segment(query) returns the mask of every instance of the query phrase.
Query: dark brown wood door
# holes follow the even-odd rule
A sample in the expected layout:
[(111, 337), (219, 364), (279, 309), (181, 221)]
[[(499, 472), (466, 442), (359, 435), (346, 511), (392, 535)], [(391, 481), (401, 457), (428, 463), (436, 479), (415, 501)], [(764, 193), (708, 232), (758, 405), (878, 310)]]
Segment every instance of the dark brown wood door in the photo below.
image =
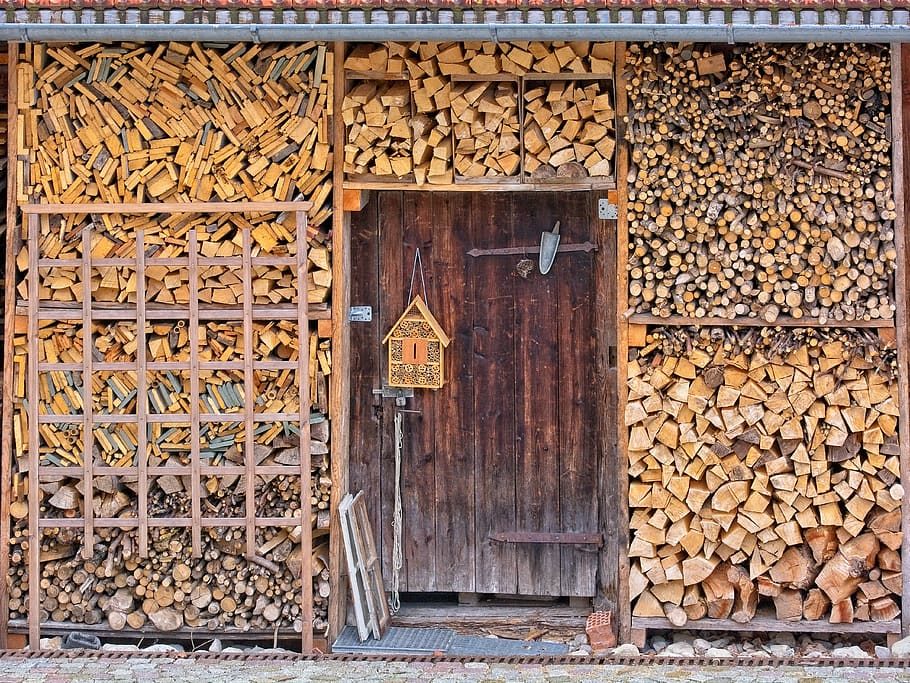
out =
[(395, 402), (374, 395), (386, 373), (380, 341), (405, 307), (415, 248), (421, 248), (429, 306), (453, 340), (446, 352), (446, 387), (437, 391), (417, 390), (404, 411), (402, 475), (404, 565), (400, 579), (403, 592), (469, 592), (531, 595), (594, 596), (597, 553), (595, 546), (498, 542), (490, 536), (518, 532), (598, 532), (597, 459), (594, 432), (593, 252), (560, 252), (549, 275), (541, 276), (535, 267), (525, 279), (515, 269), (522, 255), (469, 255), (468, 251), (539, 246), (541, 233), (560, 220), (563, 246), (592, 241), (591, 228), (596, 199), (587, 193), (543, 194), (382, 192), (353, 221), (354, 279), (352, 304), (373, 305), (373, 323), (352, 323), (353, 391), (351, 473), (353, 490), (364, 488), (381, 544), (385, 577), (390, 577), (394, 474), (393, 425)]

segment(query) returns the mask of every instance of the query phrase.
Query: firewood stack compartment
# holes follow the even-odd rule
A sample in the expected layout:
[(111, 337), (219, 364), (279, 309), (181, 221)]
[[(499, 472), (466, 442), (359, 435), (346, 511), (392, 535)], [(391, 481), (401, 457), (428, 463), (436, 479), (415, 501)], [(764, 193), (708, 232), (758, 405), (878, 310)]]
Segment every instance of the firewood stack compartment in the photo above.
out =
[[(540, 42), (401, 43), (359, 44), (345, 58), (347, 92), (344, 104), (348, 137), (345, 153), (345, 171), (349, 187), (385, 187), (403, 189), (483, 189), (484, 185), (497, 189), (531, 190), (540, 185), (563, 189), (605, 189), (615, 187), (615, 95), (613, 85), (614, 44), (583, 41), (544, 43)], [(406, 146), (398, 141), (404, 132), (392, 133), (399, 116), (386, 116), (375, 102), (372, 117), (363, 112), (365, 95), (396, 86), (402, 77), (408, 82), (414, 115), (411, 125), (412, 167), (403, 156)], [(531, 93), (537, 121), (531, 129), (535, 147), (531, 157), (524, 142), (528, 124), (524, 94)], [(379, 147), (403, 150), (395, 164), (385, 151), (375, 156), (369, 140), (381, 141)], [(556, 94), (567, 94), (569, 102), (553, 102)], [(535, 95), (542, 85), (548, 90), (542, 98)], [(387, 79), (391, 85), (376, 84), (375, 79)], [(530, 170), (523, 170), (530, 157)], [(376, 173), (376, 158), (382, 172)], [(550, 156), (559, 163), (549, 165)]]
[[(14, 515), (41, 537), (40, 547), (31, 548), (16, 526), (13, 545), (13, 576), (32, 579), (25, 592), (15, 581), (10, 607), (37, 628), (38, 621), (103, 624), (110, 629), (178, 631), (187, 628), (303, 631), (313, 605), (312, 566), (319, 600), (313, 625), (319, 632), (326, 627), (325, 549), (311, 550), (311, 533), (325, 541), (328, 528), (328, 438), (325, 406), (327, 359), (307, 302), (306, 204), (293, 205), (298, 250), (289, 256), (255, 255), (251, 231), (242, 229), (240, 256), (201, 256), (195, 225), (189, 229), (185, 257), (147, 258), (143, 230), (136, 231), (136, 256), (130, 268), (136, 272), (137, 292), (134, 304), (97, 310), (90, 296), (93, 280), (81, 280), (83, 307), (53, 308), (37, 297), (27, 299), (26, 335), (17, 337), (16, 378), (20, 409), (15, 417)], [(304, 277), (283, 290), (284, 304), (271, 309), (254, 303), (252, 272), (260, 266), (290, 266)], [(239, 271), (243, 288), (235, 307), (199, 308), (205, 270), (224, 266)], [(84, 257), (63, 261), (42, 259), (37, 249), (30, 253), (27, 272), (29, 290), (38, 292), (41, 266), (51, 271), (58, 265), (84, 273), (115, 264), (92, 257), (93, 231), (87, 224), (82, 231)], [(167, 279), (169, 272), (186, 271), (187, 304), (161, 307), (148, 299), (148, 269), (165, 268), (153, 277)], [(82, 570), (99, 580), (93, 596), (74, 609), (58, 597), (72, 598), (72, 575)], [(254, 589), (249, 595), (225, 585), (218, 587), (219, 600), (197, 595), (216, 566), (215, 582), (237, 581)], [(38, 244), (40, 216), (26, 210), (30, 244)], [(158, 571), (150, 574), (141, 568), (150, 557)], [(101, 550), (109, 559), (99, 569), (95, 559)], [(313, 317), (327, 319), (317, 303)], [(243, 211), (240, 203), (221, 210)], [(171, 579), (153, 578), (165, 571)]]
[[(16, 270), (15, 328), (7, 333), (12, 405), (5, 411), (10, 587), (2, 619), (34, 641), (44, 629), (87, 628), (125, 636), (154, 632), (243, 634), (302, 640), (305, 651), (326, 631), (329, 614), (329, 523), (333, 484), (330, 463), (329, 379), (333, 338), (331, 241), (332, 205), (334, 53), (323, 44), (222, 47), (172, 43), (165, 45), (28, 46), (13, 52), (21, 148), (16, 157), (21, 227), (9, 233), (7, 266)], [(85, 105), (64, 111), (54, 105), (60, 87)], [(62, 177), (47, 164), (59, 154), (70, 160)]]
[(620, 86), (628, 96), (627, 146), (620, 150), (617, 174), (630, 180), (620, 201), (621, 336), (620, 359), (621, 443), (629, 482), (628, 601), (620, 616), (636, 633), (655, 628), (877, 633), (897, 634), (907, 622), (902, 573), (902, 528), (908, 507), (901, 477), (906, 465), (906, 340), (895, 321), (906, 317), (903, 242), (900, 130), (900, 58), (881, 46), (714, 46), (641, 44), (628, 47)]

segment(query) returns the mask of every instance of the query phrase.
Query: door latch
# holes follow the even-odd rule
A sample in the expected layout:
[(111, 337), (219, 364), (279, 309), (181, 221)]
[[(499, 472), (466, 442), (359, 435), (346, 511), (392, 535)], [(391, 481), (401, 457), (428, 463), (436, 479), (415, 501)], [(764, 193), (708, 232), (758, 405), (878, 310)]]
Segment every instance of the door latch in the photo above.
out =
[(406, 399), (415, 397), (413, 388), (406, 388), (390, 387), (385, 385), (380, 389), (373, 389), (372, 393), (383, 398), (395, 398), (395, 406), (402, 407), (406, 406)]

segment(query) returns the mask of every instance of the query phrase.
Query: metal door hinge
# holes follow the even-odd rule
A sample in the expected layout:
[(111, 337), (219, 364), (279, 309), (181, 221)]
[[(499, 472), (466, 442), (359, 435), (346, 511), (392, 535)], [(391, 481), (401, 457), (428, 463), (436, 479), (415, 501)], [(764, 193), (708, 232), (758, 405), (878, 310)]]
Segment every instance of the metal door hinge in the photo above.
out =
[(618, 218), (618, 206), (612, 203), (606, 198), (600, 198), (598, 201), (598, 218), (601, 220), (614, 220)]

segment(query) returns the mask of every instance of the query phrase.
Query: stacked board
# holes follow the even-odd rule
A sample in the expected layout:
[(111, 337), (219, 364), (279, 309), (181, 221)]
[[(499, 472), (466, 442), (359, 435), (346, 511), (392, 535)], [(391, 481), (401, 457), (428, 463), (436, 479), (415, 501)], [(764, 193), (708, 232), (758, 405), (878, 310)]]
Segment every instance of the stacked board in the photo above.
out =
[(743, 332), (689, 328), (657, 328), (628, 364), (628, 397), (624, 417), (629, 432), (631, 597), (634, 617), (668, 617), (677, 626), (706, 617), (749, 623), (762, 600), (774, 605), (779, 620), (888, 621), (898, 616), (901, 590), (901, 486), (896, 353), (870, 332), (754, 329)]
[[(41, 214), (33, 228), (26, 217), (14, 239), (17, 306), (14, 351), (9, 619), (96, 625), (112, 630), (323, 632), (328, 626), (328, 515), (331, 492), (328, 396), (331, 367), (332, 52), (322, 44), (269, 45), (123, 44), (24, 46), (18, 65), (19, 202), (86, 204), (86, 213)], [(91, 213), (90, 203), (186, 203), (310, 201), (305, 223), (294, 211), (259, 210), (217, 213)], [(31, 614), (29, 527), (40, 526), (39, 614)], [(305, 501), (311, 511), (312, 547), (304, 547), (301, 518)], [(313, 624), (303, 623), (302, 596), (312, 581)], [(311, 468), (304, 476), (301, 436), (306, 435)], [(31, 468), (39, 468), (38, 491), (28, 491)], [(33, 426), (38, 417), (37, 452), (32, 452)], [(32, 367), (37, 375), (37, 394), (30, 389)], [(29, 513), (37, 495), (38, 521)]]
[(541, 182), (612, 181), (616, 133), (613, 86), (614, 43), (573, 42), (360, 44), (344, 60), (349, 87), (341, 109), (347, 131), (344, 170), (352, 180), (391, 180), (436, 185), (464, 182), (503, 182), (514, 184)]

